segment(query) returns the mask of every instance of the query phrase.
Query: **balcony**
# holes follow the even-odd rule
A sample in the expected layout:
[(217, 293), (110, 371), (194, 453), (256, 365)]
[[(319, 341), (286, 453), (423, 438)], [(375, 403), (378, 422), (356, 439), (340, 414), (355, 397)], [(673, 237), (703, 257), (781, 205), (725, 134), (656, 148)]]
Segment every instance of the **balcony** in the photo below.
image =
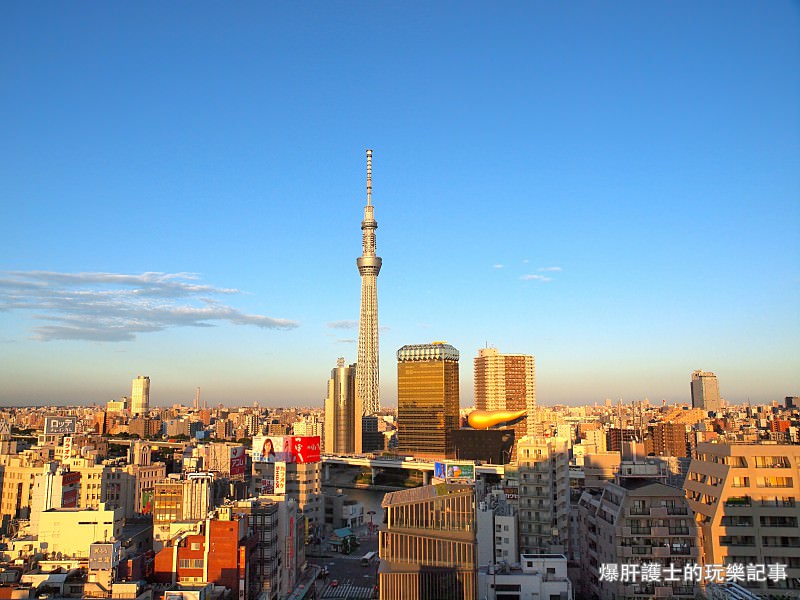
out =
[(689, 527), (669, 527), (668, 530), (668, 535), (678, 535), (689, 536)]
[(684, 506), (667, 506), (667, 515), (688, 515), (688, 508)]

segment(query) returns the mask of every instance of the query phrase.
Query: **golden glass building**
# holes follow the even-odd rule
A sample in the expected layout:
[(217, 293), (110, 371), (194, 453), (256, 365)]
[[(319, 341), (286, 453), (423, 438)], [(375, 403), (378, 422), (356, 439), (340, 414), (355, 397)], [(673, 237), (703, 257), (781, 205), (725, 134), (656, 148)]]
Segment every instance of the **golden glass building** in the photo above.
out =
[(451, 432), (459, 427), (459, 351), (445, 342), (434, 342), (430, 344), (404, 346), (397, 351), (398, 370), (398, 448), (400, 453), (425, 458), (455, 458), (455, 452)]
[(473, 486), (441, 483), (413, 489), (387, 493), (381, 505), (386, 511), (386, 529), (380, 531), (379, 544), (380, 563), (379, 572), (380, 600), (424, 600), (428, 599), (473, 600), (476, 596), (476, 568), (475, 493)]

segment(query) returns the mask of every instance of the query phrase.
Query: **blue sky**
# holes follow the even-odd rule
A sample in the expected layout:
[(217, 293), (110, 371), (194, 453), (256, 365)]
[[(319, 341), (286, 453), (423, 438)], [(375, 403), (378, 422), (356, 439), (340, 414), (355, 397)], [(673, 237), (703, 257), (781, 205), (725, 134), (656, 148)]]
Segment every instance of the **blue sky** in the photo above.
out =
[(191, 402), (197, 385), (211, 404), (321, 405), (337, 356), (355, 361), (360, 282), (354, 260), (360, 253), (366, 148), (373, 148), (378, 253), (385, 263), (378, 281), (382, 403), (396, 405), (395, 351), (404, 344), (446, 340), (461, 350), (461, 405), (472, 405), (472, 359), (487, 342), (505, 352), (535, 354), (539, 404), (586, 404), (607, 399), (687, 401), (692, 369), (716, 371), (723, 395), (733, 402), (774, 400), (800, 393), (798, 290), (800, 286), (800, 11), (796, 2), (651, 3), (440, 2), (172, 3), (3, 3), (0, 7), (0, 194), (4, 226), (0, 247), (0, 404), (102, 402), (130, 393), (130, 378), (149, 374), (154, 403)]

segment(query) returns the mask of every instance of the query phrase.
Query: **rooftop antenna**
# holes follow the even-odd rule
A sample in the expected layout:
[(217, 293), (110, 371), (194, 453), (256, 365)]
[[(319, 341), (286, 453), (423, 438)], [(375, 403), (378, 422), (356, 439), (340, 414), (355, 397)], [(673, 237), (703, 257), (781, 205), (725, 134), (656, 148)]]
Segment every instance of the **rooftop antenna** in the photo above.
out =
[(372, 152), (371, 148), (366, 150), (367, 162), (367, 178), (366, 182), (367, 200), (367, 206), (371, 206), (372, 184)]

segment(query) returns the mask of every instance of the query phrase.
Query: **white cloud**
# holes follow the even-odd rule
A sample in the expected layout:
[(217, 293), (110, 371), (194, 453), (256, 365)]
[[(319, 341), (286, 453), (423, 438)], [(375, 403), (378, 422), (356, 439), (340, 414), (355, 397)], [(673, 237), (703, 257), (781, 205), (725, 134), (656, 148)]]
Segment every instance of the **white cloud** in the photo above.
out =
[(52, 323), (34, 328), (35, 337), (40, 340), (85, 340), (113, 342), (134, 340), (137, 334), (158, 331), (177, 326), (210, 327), (220, 321), (271, 329), (291, 329), (299, 326), (295, 321), (245, 313), (215, 300), (210, 296), (239, 294), (239, 290), (199, 283), (199, 275), (190, 273), (145, 273), (138, 275), (110, 273), (63, 273), (43, 271), (13, 271), (0, 274), (0, 311), (35, 310), (34, 318)]
[(327, 323), (325, 327), (336, 329), (355, 329), (359, 327), (359, 322), (354, 320), (341, 320)]
[(562, 268), (558, 266), (554, 266), (550, 267), (541, 267), (537, 270), (540, 272), (558, 272), (562, 271)]
[(504, 265), (500, 264), (494, 264), (493, 267), (495, 269), (500, 269), (504, 268)]
[(527, 274), (521, 276), (520, 279), (526, 281), (533, 281), (548, 282), (552, 281), (552, 278), (543, 275), (535, 274)]

